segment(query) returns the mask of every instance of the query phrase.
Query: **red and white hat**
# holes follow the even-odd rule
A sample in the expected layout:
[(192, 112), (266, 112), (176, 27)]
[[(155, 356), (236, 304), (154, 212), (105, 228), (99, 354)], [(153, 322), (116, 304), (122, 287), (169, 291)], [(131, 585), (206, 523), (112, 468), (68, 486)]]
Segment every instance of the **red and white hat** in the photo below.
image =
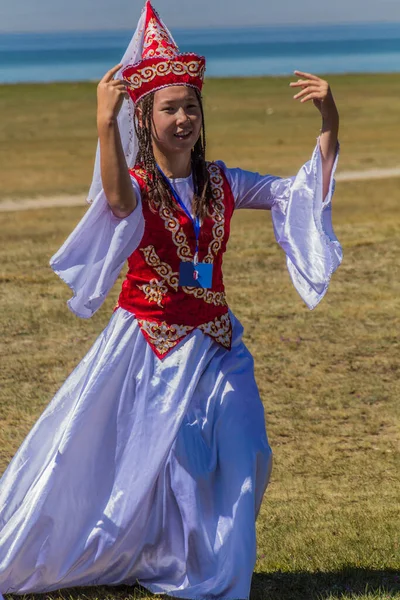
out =
[(180, 54), (178, 46), (152, 6), (150, 0), (147, 0), (144, 10), (145, 14), (142, 60), (134, 64), (125, 66), (122, 71), (122, 78), (127, 84), (127, 92), (135, 103), (149, 93), (167, 86), (176, 85), (186, 85), (197, 89), (201, 91), (203, 83), (205, 68), (205, 58), (194, 53), (188, 53)]
[[(135, 164), (138, 148), (138, 142), (134, 125), (134, 105), (147, 94), (158, 89), (172, 85), (185, 85), (193, 87), (201, 91), (203, 83), (205, 67), (205, 58), (192, 53), (181, 54), (172, 36), (153, 8), (151, 2), (147, 0), (132, 38), (121, 60), (121, 68), (114, 77), (126, 81), (129, 96), (122, 104), (118, 117), (118, 123), (122, 146), (127, 165), (132, 168)], [(94, 201), (107, 205), (107, 200), (104, 193), (101, 176), (100, 155), (100, 146), (98, 141), (92, 182), (87, 200), (90, 204)]]

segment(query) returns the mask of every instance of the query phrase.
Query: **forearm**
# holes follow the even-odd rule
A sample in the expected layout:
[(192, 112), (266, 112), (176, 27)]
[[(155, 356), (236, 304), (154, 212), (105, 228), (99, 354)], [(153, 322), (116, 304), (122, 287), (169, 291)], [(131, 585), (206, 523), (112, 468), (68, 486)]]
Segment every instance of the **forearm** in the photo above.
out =
[(108, 202), (114, 214), (119, 217), (126, 217), (135, 209), (137, 202), (126, 162), (116, 118), (100, 118), (98, 121), (98, 131), (100, 143), (100, 157), (101, 175), (104, 191)]
[(329, 187), (331, 178), (332, 170), (335, 160), (337, 151), (339, 124), (339, 116), (336, 108), (330, 111), (329, 117), (323, 118), (321, 132), (319, 141), (322, 159), (323, 181), (323, 198), (325, 199), (329, 191)]
[(312, 74), (297, 70), (293, 72), (300, 77), (299, 81), (288, 84), (293, 88), (301, 88), (301, 91), (294, 95), (294, 99), (298, 100), (302, 103), (312, 101), (322, 116), (322, 124), (321, 133), (319, 141), (322, 159), (323, 181), (323, 199), (325, 199), (329, 191), (330, 182), (332, 171), (336, 157), (339, 125), (339, 117), (335, 102), (328, 82)]

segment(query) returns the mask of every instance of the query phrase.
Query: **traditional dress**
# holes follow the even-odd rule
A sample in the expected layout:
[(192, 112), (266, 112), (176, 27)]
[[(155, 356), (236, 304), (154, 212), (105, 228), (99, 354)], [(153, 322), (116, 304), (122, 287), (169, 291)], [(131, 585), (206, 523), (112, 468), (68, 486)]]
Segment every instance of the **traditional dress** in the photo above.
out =
[[(283, 179), (226, 167), (222, 162), (210, 163), (213, 199), (200, 240), (199, 259), (214, 265), (212, 286), (208, 289), (178, 285), (178, 263), (191, 259), (195, 247), (190, 222), (177, 204), (169, 213), (149, 211), (144, 179), (138, 166), (130, 172), (139, 205), (123, 220), (113, 215), (102, 191), (51, 262), (52, 268), (75, 292), (68, 306), (77, 315), (87, 319), (100, 307), (128, 258), (129, 269), (117, 306), (107, 326), (39, 418), (0, 480), (0, 593), (38, 593), (67, 587), (140, 583), (151, 591), (183, 598), (248, 599), (256, 554), (255, 521), (271, 470), (271, 454), (264, 423), (264, 412), (254, 377), (253, 360), (242, 340), (243, 327), (226, 305), (221, 268), (232, 212), (241, 208), (270, 209), (276, 238), (286, 253), (288, 269), (294, 285), (309, 308), (314, 308), (324, 295), (343, 254), (330, 223), (333, 176), (326, 200), (322, 198), (322, 165), (318, 142), (312, 157), (293, 178)], [(169, 180), (189, 212), (194, 194), (192, 177)]]

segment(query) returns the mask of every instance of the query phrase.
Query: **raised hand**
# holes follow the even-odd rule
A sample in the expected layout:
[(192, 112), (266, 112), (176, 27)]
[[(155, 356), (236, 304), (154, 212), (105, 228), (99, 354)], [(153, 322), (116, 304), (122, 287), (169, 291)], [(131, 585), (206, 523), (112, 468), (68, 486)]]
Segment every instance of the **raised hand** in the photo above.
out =
[(119, 71), (122, 65), (118, 64), (108, 71), (100, 81), (97, 88), (97, 120), (101, 122), (105, 120), (115, 119), (119, 113), (123, 100), (128, 97), (126, 90), (126, 86), (124, 80), (114, 79), (114, 75)]
[(312, 100), (314, 104), (325, 120), (337, 115), (337, 111), (334, 99), (328, 82), (312, 74), (295, 70), (294, 74), (300, 77), (297, 82), (291, 82), (290, 85), (293, 88), (301, 88), (301, 91), (294, 95), (294, 99), (299, 99), (301, 103), (302, 103)]

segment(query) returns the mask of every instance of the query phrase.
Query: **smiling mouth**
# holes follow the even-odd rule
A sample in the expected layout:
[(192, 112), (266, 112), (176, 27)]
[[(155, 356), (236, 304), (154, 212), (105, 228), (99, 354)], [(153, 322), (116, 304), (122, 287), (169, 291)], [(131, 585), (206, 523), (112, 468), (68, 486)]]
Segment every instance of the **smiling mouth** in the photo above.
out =
[(180, 133), (179, 134), (177, 133), (173, 135), (179, 139), (185, 139), (191, 136), (192, 132), (193, 131), (188, 131), (190, 132)]

